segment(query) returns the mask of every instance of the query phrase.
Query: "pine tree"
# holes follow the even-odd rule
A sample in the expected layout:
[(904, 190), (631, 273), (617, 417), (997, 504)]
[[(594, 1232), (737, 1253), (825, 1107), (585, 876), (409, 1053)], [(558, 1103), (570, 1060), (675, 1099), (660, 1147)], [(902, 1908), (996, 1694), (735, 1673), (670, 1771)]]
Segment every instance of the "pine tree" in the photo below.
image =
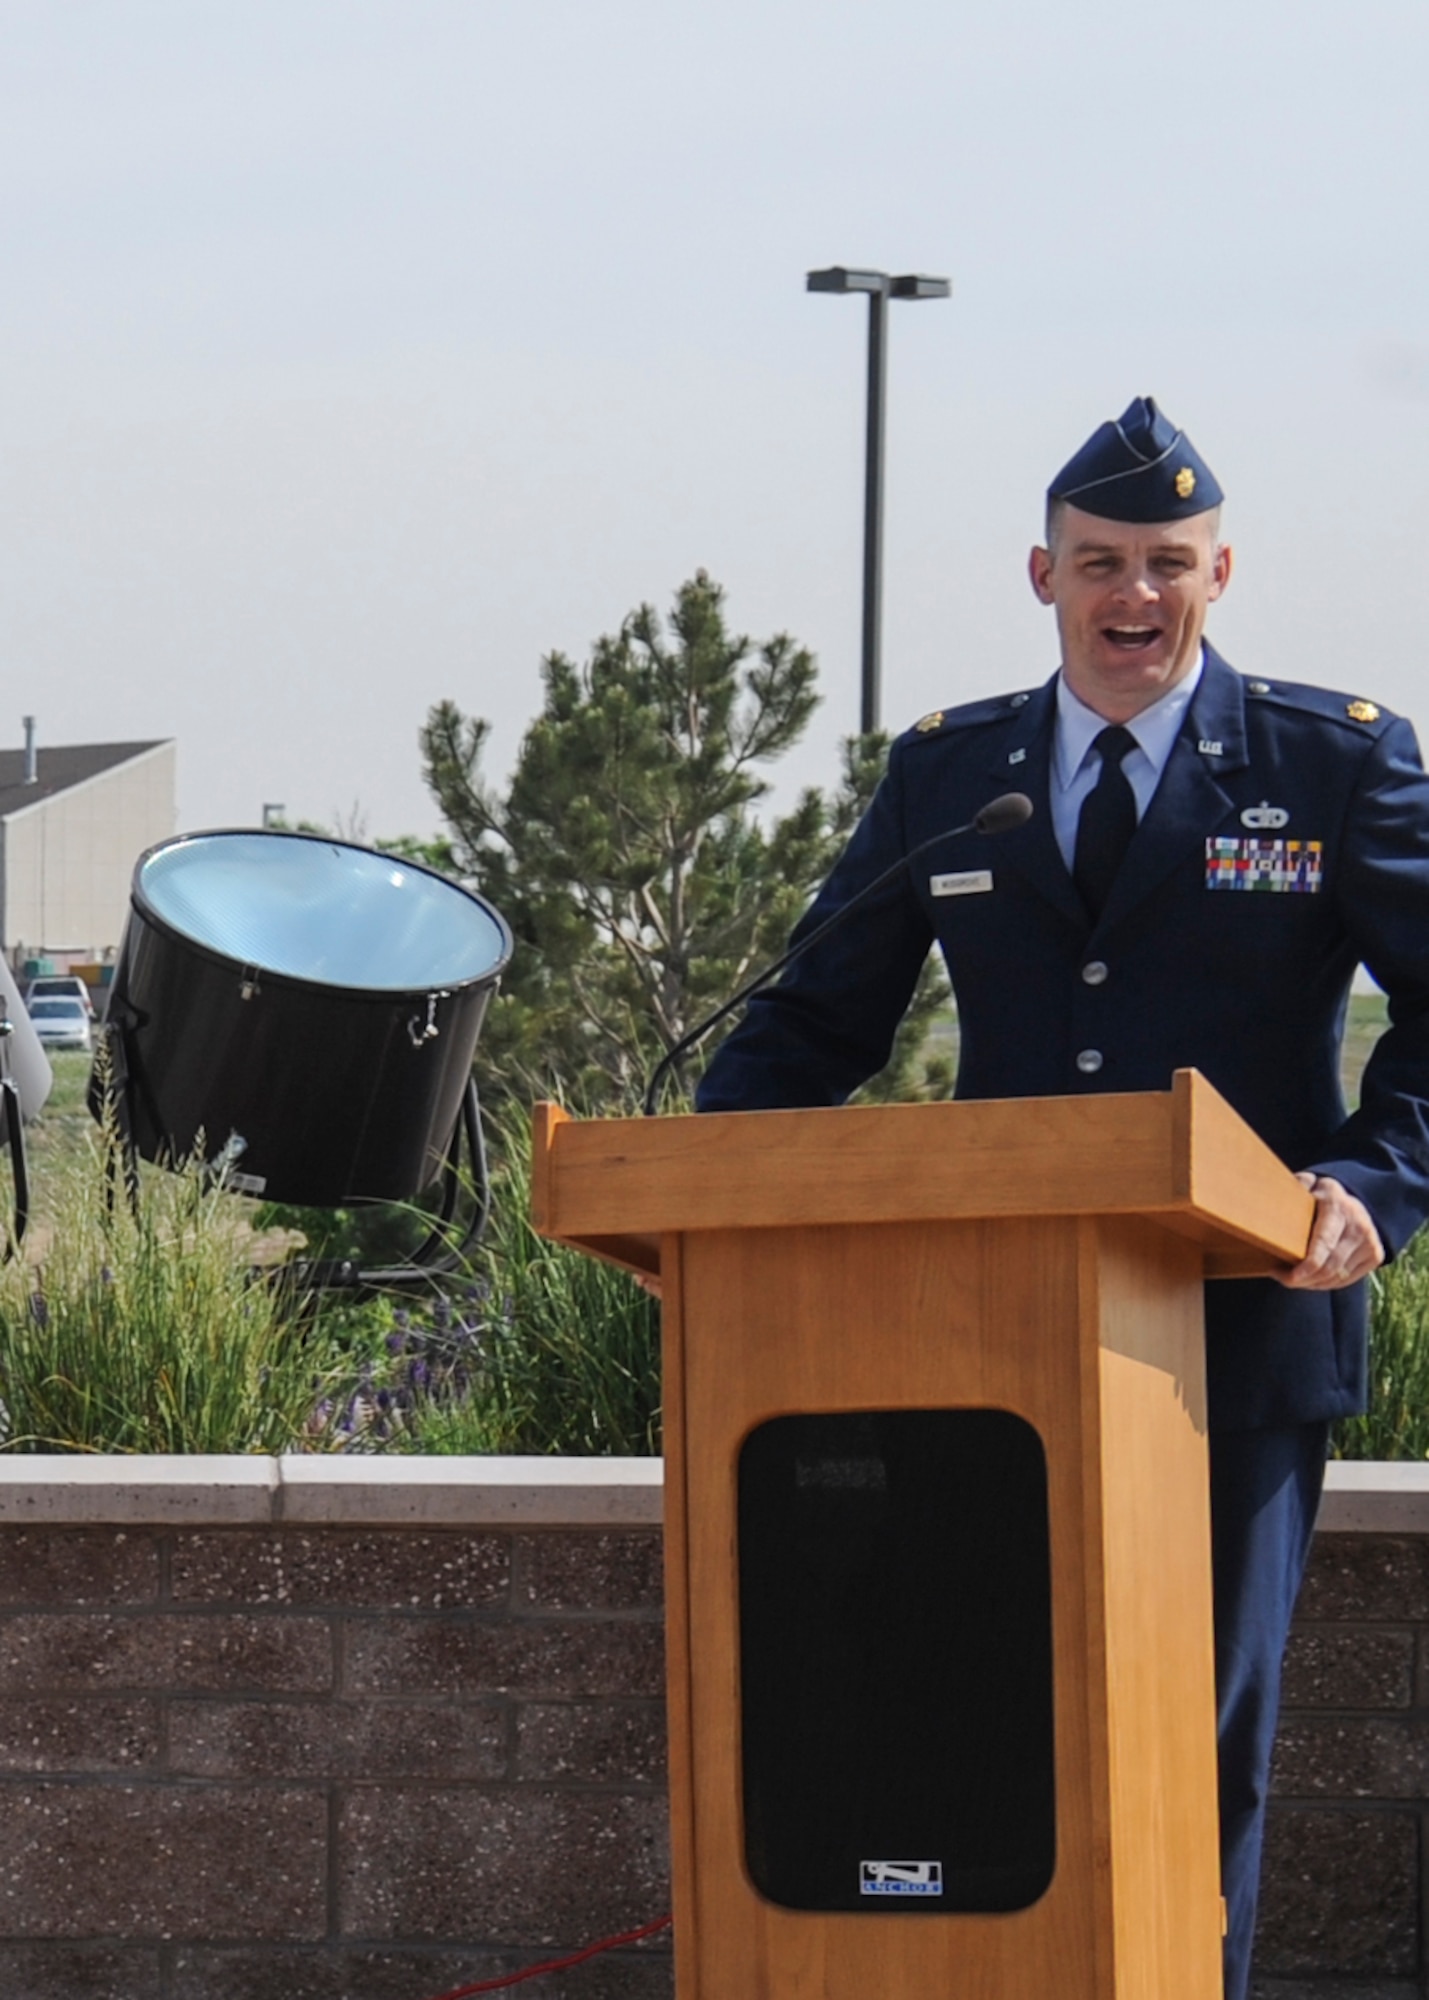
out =
[[(632, 1109), (652, 1065), (692, 1026), (778, 951), (872, 793), (887, 751), (882, 736), (849, 739), (835, 791), (805, 790), (788, 813), (762, 823), (753, 810), (770, 788), (763, 771), (798, 741), (817, 703), (815, 660), (784, 632), (758, 645), (727, 630), (721, 587), (700, 571), (679, 589), (667, 622), (646, 604), (596, 644), (583, 668), (556, 652), (543, 661), (544, 705), (524, 740), (504, 797), (480, 774), (489, 725), (445, 701), (431, 711), (422, 739), (426, 779), (447, 823), (456, 868), (496, 905), (516, 933), (516, 956), (483, 1035), (480, 1069), (502, 1089), (520, 1097), (554, 1093), (586, 1109)], [(919, 1059), (929, 1020), (946, 1003), (946, 985), (930, 960), (887, 1070), (868, 1089), (876, 1097), (946, 1093), (949, 1065)], [(695, 1074), (715, 1046), (712, 1038), (693, 1061)]]

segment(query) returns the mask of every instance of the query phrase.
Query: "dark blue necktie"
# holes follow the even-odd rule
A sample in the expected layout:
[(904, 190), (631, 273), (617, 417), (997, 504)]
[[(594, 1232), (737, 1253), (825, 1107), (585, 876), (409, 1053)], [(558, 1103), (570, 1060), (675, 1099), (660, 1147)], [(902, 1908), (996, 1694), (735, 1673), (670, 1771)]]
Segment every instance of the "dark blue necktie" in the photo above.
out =
[(1135, 797), (1121, 762), (1137, 745), (1131, 733), (1119, 725), (1110, 725), (1098, 734), (1092, 747), (1100, 753), (1101, 767), (1097, 782), (1084, 801), (1079, 816), (1073, 868), (1074, 882), (1093, 919), (1099, 918), (1138, 823)]

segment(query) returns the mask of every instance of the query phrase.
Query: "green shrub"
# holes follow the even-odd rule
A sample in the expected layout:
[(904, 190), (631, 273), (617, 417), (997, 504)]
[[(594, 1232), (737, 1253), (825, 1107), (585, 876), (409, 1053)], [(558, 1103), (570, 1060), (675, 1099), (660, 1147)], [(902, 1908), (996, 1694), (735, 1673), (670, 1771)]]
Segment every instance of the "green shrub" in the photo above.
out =
[(193, 1168), (172, 1174), (144, 1168), (132, 1203), (126, 1195), (115, 1133), (97, 1131), (67, 1168), (47, 1237), (35, 1261), (12, 1259), (0, 1272), (0, 1443), (10, 1451), (117, 1453), (276, 1452), (299, 1445), (324, 1448), (314, 1416), (345, 1366), (318, 1313), (299, 1314), (279, 1289), (251, 1275), (253, 1248), (244, 1205)]
[(1371, 1279), (1370, 1388), (1367, 1414), (1337, 1424), (1332, 1447), (1335, 1456), (1350, 1459), (1429, 1459), (1429, 1230), (1416, 1236), (1397, 1260)]
[[(504, 1291), (473, 1286), (470, 1297), (411, 1316), (403, 1334), (406, 1365), (429, 1370), (431, 1380), (414, 1396), (410, 1420), (392, 1435), (395, 1449), (435, 1453), (516, 1453), (586, 1455), (657, 1455), (661, 1450), (658, 1307), (624, 1273), (537, 1238), (524, 1221), (512, 1220), (504, 1230), (503, 1256), (492, 1261)], [(465, 1384), (452, 1394), (441, 1388), (444, 1355)], [(519, 1257), (510, 1256), (510, 1237), (524, 1235)]]
[(529, 1141), (522, 1129), (499, 1132), (491, 1217), (486, 1237), (469, 1268), (439, 1282), (427, 1296), (389, 1303), (383, 1333), (369, 1351), (333, 1420), (349, 1447), (418, 1453), (648, 1455), (660, 1452), (659, 1308), (626, 1273), (540, 1238), (530, 1223)]

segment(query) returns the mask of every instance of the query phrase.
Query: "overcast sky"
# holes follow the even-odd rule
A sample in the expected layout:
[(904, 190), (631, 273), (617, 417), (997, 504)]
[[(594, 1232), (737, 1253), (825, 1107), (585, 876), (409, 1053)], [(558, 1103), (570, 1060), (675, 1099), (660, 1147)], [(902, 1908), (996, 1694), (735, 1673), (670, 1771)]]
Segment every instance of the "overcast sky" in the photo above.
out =
[(1240, 568), (1210, 630), (1241, 668), (1344, 687), (1429, 721), (1423, 604), (1429, 491), (1428, 7), (1405, 0), (1201, 0), (1179, 13), (1133, 1), (911, 0), (0, 0), (0, 745), (35, 713), (42, 742), (178, 737), (182, 826), (255, 823), (266, 800), (313, 819), (360, 816), (372, 837), (434, 828), (415, 741), (428, 705), (445, 696), (495, 721), (498, 772), (537, 706), (542, 653), (573, 653), (703, 565), (726, 586), (732, 622), (757, 637), (788, 628), (819, 654), (826, 702), (791, 775), (821, 781), (857, 712), (864, 307), (803, 292), (806, 269), (837, 262), (950, 275), (953, 300), (891, 309), (884, 719), (897, 728), (929, 707), (1038, 681), (1056, 666), (1054, 634), (1023, 576), (1047, 478), (1097, 422), (1153, 392), (1218, 471)]

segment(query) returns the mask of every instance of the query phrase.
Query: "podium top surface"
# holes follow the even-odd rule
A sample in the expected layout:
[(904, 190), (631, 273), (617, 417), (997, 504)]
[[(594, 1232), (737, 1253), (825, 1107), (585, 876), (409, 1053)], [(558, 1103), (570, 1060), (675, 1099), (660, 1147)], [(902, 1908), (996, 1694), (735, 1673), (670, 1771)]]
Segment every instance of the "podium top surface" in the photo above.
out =
[(1209, 1276), (1258, 1275), (1300, 1259), (1309, 1234), (1315, 1204), (1290, 1172), (1197, 1071), (1177, 1071), (1171, 1091), (582, 1121), (549, 1104), (537, 1106), (533, 1148), (533, 1219), (539, 1231), (638, 1269), (657, 1270), (659, 1236), (693, 1231), (1039, 1216), (1143, 1215), (1204, 1244)]

